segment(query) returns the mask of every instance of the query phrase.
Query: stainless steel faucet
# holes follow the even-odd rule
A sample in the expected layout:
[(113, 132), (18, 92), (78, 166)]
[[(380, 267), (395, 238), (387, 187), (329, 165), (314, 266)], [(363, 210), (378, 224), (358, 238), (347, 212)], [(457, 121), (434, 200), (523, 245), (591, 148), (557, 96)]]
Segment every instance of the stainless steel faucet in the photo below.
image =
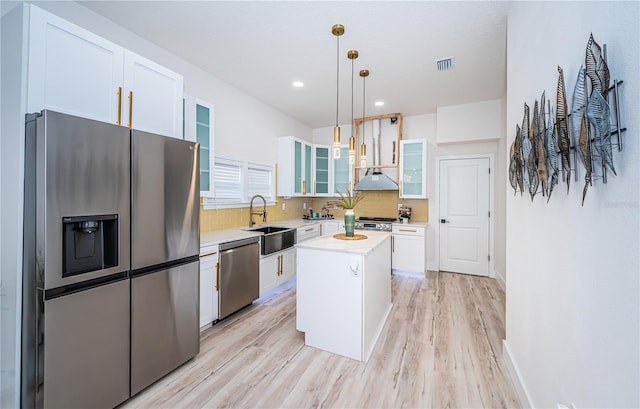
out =
[[(266, 205), (266, 201), (264, 197), (261, 195), (255, 195), (251, 198), (250, 205), (250, 227), (251, 227), (256, 224), (255, 223), (253, 217), (255, 215), (262, 215), (262, 221), (265, 222), (267, 221)], [(256, 198), (258, 198), (262, 199), (263, 203), (263, 208), (262, 212), (254, 212), (253, 205), (253, 203)]]

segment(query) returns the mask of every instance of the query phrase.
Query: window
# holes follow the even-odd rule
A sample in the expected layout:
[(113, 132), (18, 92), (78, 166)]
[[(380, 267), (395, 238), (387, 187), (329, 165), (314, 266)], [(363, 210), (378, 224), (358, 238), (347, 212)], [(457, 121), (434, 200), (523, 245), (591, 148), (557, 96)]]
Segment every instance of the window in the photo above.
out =
[(205, 209), (229, 208), (248, 207), (252, 197), (257, 194), (262, 195), (270, 206), (275, 204), (275, 197), (274, 168), (270, 166), (233, 160), (225, 158), (215, 157), (213, 171), (213, 182), (214, 190), (212, 196), (204, 198), (203, 205)]
[(215, 158), (213, 169), (214, 198), (216, 203), (235, 203), (242, 202), (243, 198), (243, 166), (242, 162), (235, 161), (221, 158)]
[(249, 201), (254, 195), (262, 195), (267, 202), (274, 202), (274, 187), (272, 173), (273, 175), (272, 167), (249, 163), (247, 166), (247, 197)]

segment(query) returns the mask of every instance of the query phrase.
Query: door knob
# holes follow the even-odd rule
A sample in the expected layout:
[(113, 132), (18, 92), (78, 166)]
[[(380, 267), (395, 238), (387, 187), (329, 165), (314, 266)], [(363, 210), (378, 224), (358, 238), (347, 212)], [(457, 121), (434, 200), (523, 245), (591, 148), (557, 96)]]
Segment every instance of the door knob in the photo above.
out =
[(440, 223), (444, 224), (445, 223), (450, 223), (450, 221), (445, 219), (441, 219), (440, 222)]

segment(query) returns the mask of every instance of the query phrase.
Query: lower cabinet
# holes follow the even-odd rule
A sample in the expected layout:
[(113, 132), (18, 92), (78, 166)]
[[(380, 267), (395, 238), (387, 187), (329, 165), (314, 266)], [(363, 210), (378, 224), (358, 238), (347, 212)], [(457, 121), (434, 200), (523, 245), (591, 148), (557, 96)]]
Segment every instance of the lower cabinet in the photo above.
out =
[(392, 269), (421, 273), (424, 273), (426, 261), (426, 226), (410, 224), (394, 224), (392, 227)]
[(267, 292), (292, 278), (296, 273), (296, 248), (291, 248), (260, 258), (260, 296), (264, 295)]
[(218, 274), (219, 260), (218, 245), (206, 246), (201, 248), (200, 255), (200, 312), (199, 325), (201, 329), (210, 325), (219, 318), (218, 309)]
[(300, 243), (304, 241), (309, 240), (313, 238), (321, 236), (322, 227), (320, 223), (314, 223), (297, 228), (296, 237), (296, 243)]
[(323, 222), (322, 231), (322, 236), (332, 236), (336, 234), (340, 233), (344, 231), (344, 221), (338, 220), (328, 220)]

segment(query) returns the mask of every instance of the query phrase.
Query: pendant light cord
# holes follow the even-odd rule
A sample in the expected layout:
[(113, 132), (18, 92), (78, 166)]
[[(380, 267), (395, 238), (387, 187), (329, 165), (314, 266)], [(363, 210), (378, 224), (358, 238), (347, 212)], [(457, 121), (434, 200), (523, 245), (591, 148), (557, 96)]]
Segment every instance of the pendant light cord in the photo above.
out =
[(336, 91), (337, 89), (336, 96), (336, 119), (335, 123), (337, 128), (338, 124), (338, 120), (339, 102), (339, 40), (340, 36), (338, 34), (337, 37), (337, 45), (336, 70), (337, 75), (336, 76)]

